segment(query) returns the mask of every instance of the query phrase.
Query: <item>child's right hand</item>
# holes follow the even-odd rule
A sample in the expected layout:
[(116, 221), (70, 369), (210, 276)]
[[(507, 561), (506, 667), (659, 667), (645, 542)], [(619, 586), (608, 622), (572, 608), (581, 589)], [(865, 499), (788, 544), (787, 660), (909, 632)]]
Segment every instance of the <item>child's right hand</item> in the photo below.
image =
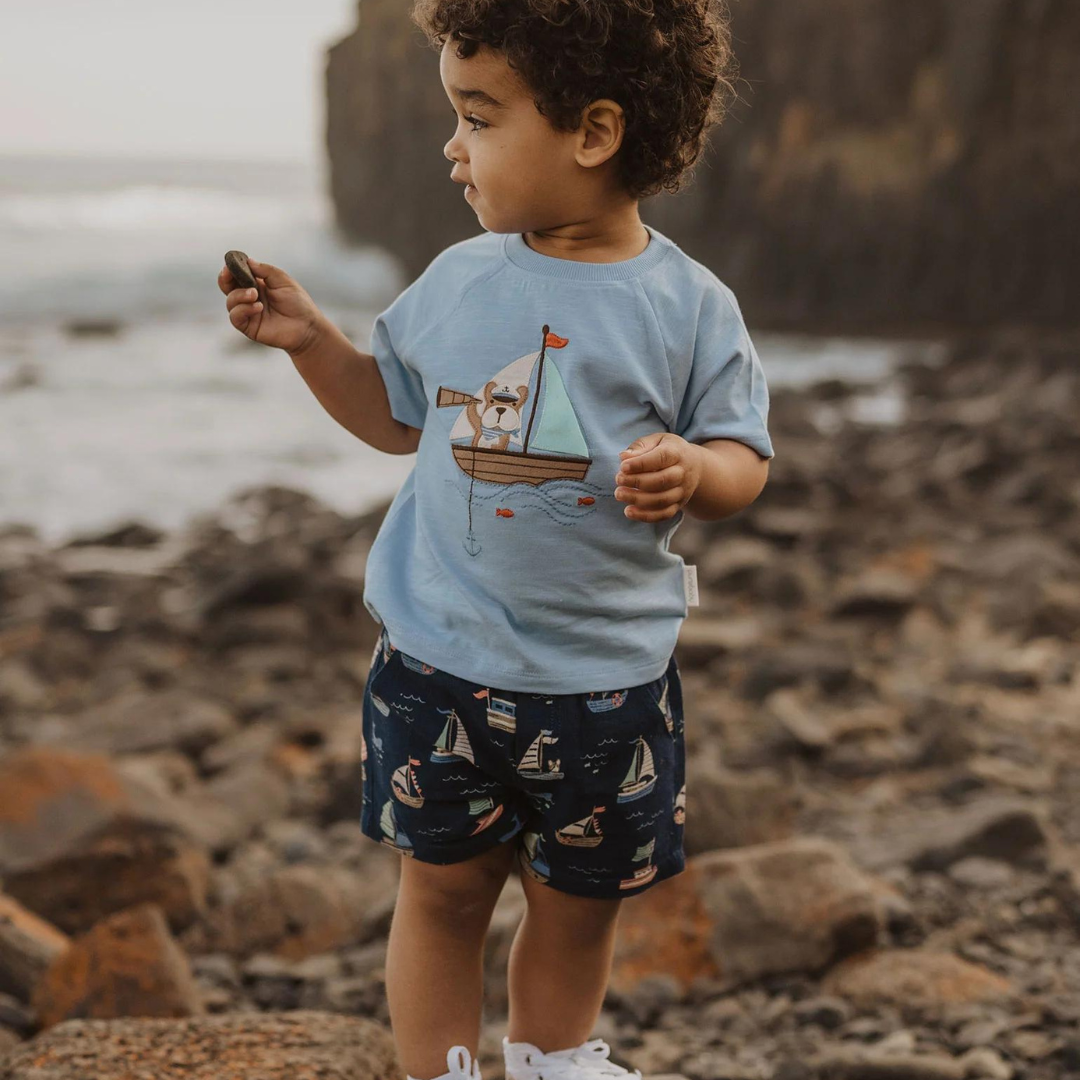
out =
[(306, 291), (289, 275), (278, 267), (249, 258), (248, 262), (258, 284), (258, 291), (241, 288), (226, 265), (218, 275), (218, 287), (227, 295), (226, 304), (231, 324), (252, 340), (271, 347), (280, 348), (291, 354), (300, 352), (315, 340), (325, 317)]

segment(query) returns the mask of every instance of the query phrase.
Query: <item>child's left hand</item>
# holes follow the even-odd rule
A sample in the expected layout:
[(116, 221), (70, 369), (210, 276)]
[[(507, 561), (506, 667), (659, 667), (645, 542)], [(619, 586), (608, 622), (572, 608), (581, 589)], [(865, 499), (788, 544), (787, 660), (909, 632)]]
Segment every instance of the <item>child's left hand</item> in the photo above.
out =
[(699, 447), (670, 432), (664, 431), (640, 437), (625, 450), (620, 452), (621, 464), (616, 479), (615, 499), (629, 503), (623, 514), (633, 520), (656, 521), (673, 517), (690, 500), (700, 483), (702, 470)]

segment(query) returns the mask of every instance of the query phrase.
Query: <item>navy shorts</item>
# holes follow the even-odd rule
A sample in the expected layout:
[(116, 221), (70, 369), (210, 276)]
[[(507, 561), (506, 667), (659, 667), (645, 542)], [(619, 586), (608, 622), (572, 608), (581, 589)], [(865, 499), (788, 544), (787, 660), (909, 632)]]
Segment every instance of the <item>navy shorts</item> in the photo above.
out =
[(361, 824), (364, 834), (424, 863), (448, 864), (466, 860), (514, 838), (521, 871), (558, 890), (581, 896), (617, 898), (636, 894), (686, 868), (683, 841), (685, 810), (685, 749), (681, 683), (674, 654), (659, 679), (622, 690), (549, 695), (484, 686), (444, 672), (392, 646), (384, 626), (376, 645), (363, 699), (362, 756), (363, 794)]

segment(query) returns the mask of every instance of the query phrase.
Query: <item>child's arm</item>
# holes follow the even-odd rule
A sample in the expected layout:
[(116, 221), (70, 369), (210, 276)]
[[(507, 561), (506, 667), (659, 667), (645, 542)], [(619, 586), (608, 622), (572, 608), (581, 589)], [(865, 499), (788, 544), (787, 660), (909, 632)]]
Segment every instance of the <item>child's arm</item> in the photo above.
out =
[[(227, 264), (219, 273), (218, 284), (225, 296), (231, 323), (251, 340), (287, 351), (306, 383), (329, 414), (356, 437), (385, 453), (404, 454), (416, 452), (421, 431), (393, 417), (384, 379), (374, 356), (357, 350), (339, 328), (331, 323), (300, 284), (283, 270), (271, 264), (247, 258), (247, 267), (256, 277), (255, 287), (243, 288)], [(243, 253), (229, 252), (234, 257)]]
[(389, 454), (407, 454), (416, 452), (422, 431), (392, 417), (386, 387), (373, 355), (358, 350), (336, 325), (324, 318), (319, 322), (310, 342), (289, 354), (298, 371), (327, 412), (340, 424), (361, 440)]
[(735, 440), (717, 439), (689, 445), (697, 459), (696, 466), (697, 480), (691, 496), (684, 506), (686, 513), (705, 521), (719, 520), (740, 511), (758, 498), (767, 482), (770, 459), (763, 457), (750, 446)]

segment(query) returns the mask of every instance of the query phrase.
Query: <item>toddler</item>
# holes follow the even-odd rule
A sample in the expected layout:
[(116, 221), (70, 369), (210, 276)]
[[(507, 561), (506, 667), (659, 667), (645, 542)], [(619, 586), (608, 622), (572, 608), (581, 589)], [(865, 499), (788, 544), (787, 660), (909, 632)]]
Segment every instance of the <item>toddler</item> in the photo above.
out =
[(509, 1029), (503, 1042), (507, 1080), (580, 1080), (635, 1075), (610, 1060), (606, 1042), (589, 1038), (606, 994), (620, 904), (684, 870), (685, 754), (682, 691), (673, 646), (696, 593), (696, 578), (668, 545), (684, 514), (717, 521), (758, 497), (772, 457), (766, 381), (733, 294), (712, 272), (638, 215), (642, 197), (677, 188), (730, 97), (733, 62), (726, 16), (711, 0), (419, 0), (411, 14), (439, 55), (439, 75), (455, 121), (443, 153), (483, 231), (444, 249), (374, 322), (368, 353), (358, 351), (291, 276), (271, 264), (250, 260), (259, 289), (240, 289), (226, 268), (219, 277), (232, 324), (251, 339), (285, 350), (328, 413), (359, 438), (386, 453), (419, 455), (380, 527), (366, 566), (364, 604), (381, 627), (362, 701), (363, 832), (404, 857), (385, 968), (394, 1043), (410, 1080), (478, 1080), (483, 946), (496, 900), (515, 865), (528, 903), (508, 957)]

